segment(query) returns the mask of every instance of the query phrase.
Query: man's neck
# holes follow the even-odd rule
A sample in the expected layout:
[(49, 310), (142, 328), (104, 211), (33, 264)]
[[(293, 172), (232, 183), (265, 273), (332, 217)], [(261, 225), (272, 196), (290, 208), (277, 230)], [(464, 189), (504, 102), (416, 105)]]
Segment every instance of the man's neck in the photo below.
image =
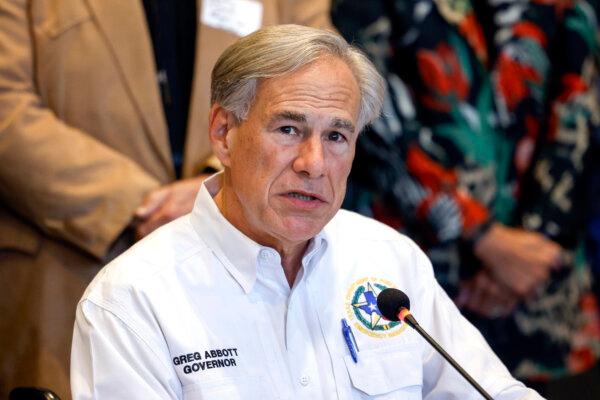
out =
[(308, 242), (291, 250), (287, 250), (279, 248), (275, 248), (279, 253), (281, 257), (281, 262), (283, 270), (287, 280), (290, 287), (292, 287), (299, 271), (302, 265), (302, 258), (305, 253), (308, 246)]
[(302, 259), (309, 244), (309, 240), (299, 243), (283, 243), (273, 238), (270, 240), (266, 239), (262, 240), (258, 239), (250, 232), (246, 232), (238, 226), (235, 221), (228, 217), (227, 206), (227, 202), (224, 197), (224, 191), (221, 187), (216, 194), (213, 195), (213, 199), (222, 214), (230, 223), (247, 236), (259, 244), (265, 246), (275, 249), (280, 254), (282, 269), (291, 288), (302, 265)]

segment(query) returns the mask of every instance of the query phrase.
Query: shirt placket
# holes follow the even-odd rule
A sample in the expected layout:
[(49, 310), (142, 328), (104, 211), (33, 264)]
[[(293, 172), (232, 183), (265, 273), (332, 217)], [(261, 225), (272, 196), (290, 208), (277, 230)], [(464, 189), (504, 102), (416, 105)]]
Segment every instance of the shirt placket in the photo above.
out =
[(286, 339), (288, 363), (297, 398), (316, 399), (322, 398), (322, 395), (316, 353), (316, 344), (311, 333), (311, 322), (307, 314), (307, 302), (306, 283), (302, 277), (295, 286), (289, 298), (288, 309), (286, 320)]
[(258, 335), (264, 351), (265, 366), (272, 379), (272, 383), (278, 399), (293, 399), (285, 354), (285, 318), (288, 298), (290, 290), (280, 265), (279, 256), (273, 249), (264, 248), (259, 251), (256, 262), (257, 270), (257, 282), (251, 293), (252, 301), (256, 304), (255, 308), (260, 310), (255, 317), (259, 322), (259, 328)]

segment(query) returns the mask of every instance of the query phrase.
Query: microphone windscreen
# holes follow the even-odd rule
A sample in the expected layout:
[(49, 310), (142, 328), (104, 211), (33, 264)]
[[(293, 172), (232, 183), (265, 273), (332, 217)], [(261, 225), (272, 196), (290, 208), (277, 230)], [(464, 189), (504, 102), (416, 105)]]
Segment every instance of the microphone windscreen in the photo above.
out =
[(407, 295), (401, 290), (393, 288), (387, 288), (380, 292), (377, 298), (377, 305), (380, 311), (387, 320), (394, 321), (399, 321), (398, 313), (402, 307), (410, 309), (410, 301)]

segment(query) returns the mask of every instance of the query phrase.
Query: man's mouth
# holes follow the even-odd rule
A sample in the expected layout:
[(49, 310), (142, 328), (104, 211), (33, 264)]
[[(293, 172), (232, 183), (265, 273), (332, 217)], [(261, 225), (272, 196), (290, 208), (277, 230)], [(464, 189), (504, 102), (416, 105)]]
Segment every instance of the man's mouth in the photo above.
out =
[(324, 200), (319, 196), (315, 194), (311, 193), (292, 191), (294, 192), (290, 192), (286, 193), (286, 196), (301, 200), (302, 201), (319, 201), (324, 202)]
[(298, 199), (306, 201), (316, 200), (317, 198), (313, 196), (307, 195), (303, 195), (299, 193), (297, 193), (293, 192), (288, 195), (291, 197), (298, 198)]

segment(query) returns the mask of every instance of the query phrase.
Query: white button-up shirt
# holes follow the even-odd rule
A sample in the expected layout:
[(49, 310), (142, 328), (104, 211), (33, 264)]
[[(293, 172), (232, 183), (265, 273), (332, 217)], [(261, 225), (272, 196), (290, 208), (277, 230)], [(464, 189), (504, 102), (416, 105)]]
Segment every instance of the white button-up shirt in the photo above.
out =
[[(312, 239), (302, 261), (302, 267), (291, 289), (287, 283), (278, 253), (249, 239), (223, 217), (211, 197), (220, 189), (218, 175), (203, 185), (192, 213), (162, 227), (104, 268), (89, 286), (78, 306), (73, 342), (71, 376), (74, 399), (368, 399), (479, 399), (480, 395), (415, 332), (404, 324), (383, 320), (374, 299), (386, 287), (398, 287), (410, 296), (413, 314), (421, 324), (496, 399), (538, 399), (538, 395), (512, 378), (475, 328), (465, 320), (434, 279), (431, 263), (412, 241), (380, 223), (346, 211), (339, 211), (319, 235)], [(342, 332), (342, 318), (349, 324), (356, 342), (357, 359), (355, 363)]]

